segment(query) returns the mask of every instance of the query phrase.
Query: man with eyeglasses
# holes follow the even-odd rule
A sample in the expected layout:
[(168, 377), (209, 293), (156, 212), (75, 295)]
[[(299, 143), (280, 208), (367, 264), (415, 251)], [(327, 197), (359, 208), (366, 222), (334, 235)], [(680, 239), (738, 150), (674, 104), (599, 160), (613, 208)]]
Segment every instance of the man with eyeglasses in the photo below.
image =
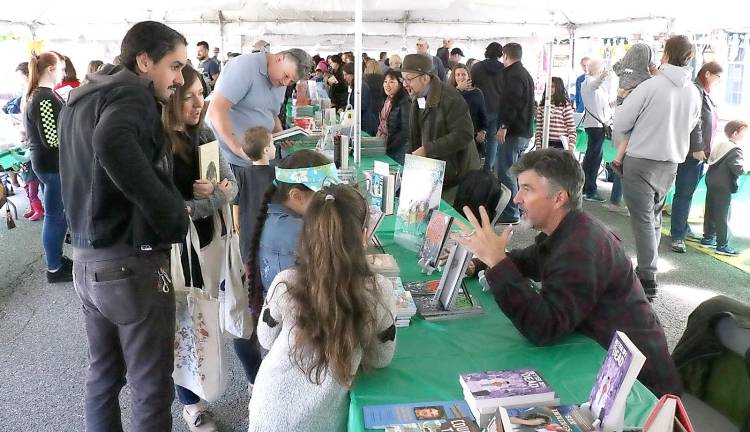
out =
[(278, 116), (285, 96), (286, 88), (306, 76), (313, 66), (311, 57), (302, 49), (291, 49), (275, 54), (262, 52), (240, 55), (227, 64), (222, 72), (215, 89), (207, 113), (208, 123), (218, 140), (235, 173), (239, 168), (248, 166), (252, 163), (242, 149), (242, 136), (247, 129), (254, 127), (263, 127), (276, 133), (283, 129)]
[(463, 176), (471, 170), (479, 168), (479, 157), (473, 140), (474, 130), (468, 107), (463, 97), (455, 88), (441, 81), (434, 74), (433, 63), (429, 57), (419, 54), (409, 54), (404, 59), (402, 66), (403, 85), (412, 99), (410, 118), (410, 132), (411, 154), (446, 161), (446, 166), (442, 196), (445, 201), (452, 204), (455, 198), (458, 185)]
[(417, 53), (427, 57), (431, 60), (435, 74), (439, 77), (441, 81), (445, 81), (447, 72), (446, 67), (442, 60), (439, 57), (431, 55), (429, 51), (429, 45), (427, 41), (421, 38), (416, 42), (416, 47)]

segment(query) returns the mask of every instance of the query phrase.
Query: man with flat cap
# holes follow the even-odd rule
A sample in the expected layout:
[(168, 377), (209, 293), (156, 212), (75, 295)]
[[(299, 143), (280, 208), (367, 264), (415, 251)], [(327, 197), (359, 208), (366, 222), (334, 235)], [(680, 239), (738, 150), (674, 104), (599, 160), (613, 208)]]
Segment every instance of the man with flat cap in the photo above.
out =
[(446, 161), (446, 166), (442, 197), (447, 203), (453, 203), (459, 182), (466, 173), (479, 167), (479, 156), (474, 143), (474, 132), (468, 106), (462, 96), (456, 89), (442, 81), (435, 75), (431, 58), (418, 54), (407, 54), (404, 59), (401, 68), (404, 86), (412, 99), (410, 122), (410, 132), (411, 154)]

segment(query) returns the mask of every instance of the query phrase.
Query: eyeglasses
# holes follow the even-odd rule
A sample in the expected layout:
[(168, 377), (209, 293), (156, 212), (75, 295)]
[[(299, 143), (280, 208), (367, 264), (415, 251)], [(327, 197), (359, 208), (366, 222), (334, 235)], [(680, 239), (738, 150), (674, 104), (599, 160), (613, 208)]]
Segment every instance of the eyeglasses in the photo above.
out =
[(403, 82), (408, 84), (409, 83), (415, 79), (424, 75), (426, 75), (422, 73), (419, 74), (414, 76), (410, 78), (409, 79), (406, 75), (402, 75), (402, 80)]

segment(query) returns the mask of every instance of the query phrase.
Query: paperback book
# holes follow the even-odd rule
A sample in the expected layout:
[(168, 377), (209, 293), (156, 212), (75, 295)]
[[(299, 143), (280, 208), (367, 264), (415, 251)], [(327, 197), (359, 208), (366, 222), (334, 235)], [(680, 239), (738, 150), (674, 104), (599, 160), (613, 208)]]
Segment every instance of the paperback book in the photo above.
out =
[(622, 430), (624, 418), (626, 399), (645, 361), (645, 357), (624, 333), (617, 331), (614, 336), (598, 374), (594, 386), (591, 391), (587, 406), (597, 425), (601, 426), (604, 431)]
[(418, 253), (422, 245), (430, 214), (440, 206), (444, 174), (446, 165), (444, 161), (406, 154), (403, 175), (400, 190), (400, 196), (395, 227), (394, 240), (401, 246)]
[(549, 385), (536, 370), (527, 368), (502, 371), (489, 371), (485, 372), (461, 374), (459, 379), (468, 403), (482, 413), (493, 413), (500, 407), (529, 406), (547, 404), (556, 404), (558, 400), (554, 392)]
[(440, 425), (428, 424), (421, 425), (417, 423), (402, 425), (389, 426), (385, 428), (385, 432), (480, 432), (480, 429), (476, 423), (470, 418), (462, 417), (462, 418), (447, 420), (440, 423)]
[(448, 237), (454, 218), (442, 212), (434, 210), (427, 227), (424, 241), (419, 254), (419, 265), (430, 274), (433, 270), (438, 267), (438, 260)]
[(396, 304), (396, 316), (395, 318), (397, 327), (404, 327), (409, 325), (412, 317), (416, 314), (417, 310), (416, 305), (410, 292), (405, 290), (400, 277), (392, 277), (387, 279), (389, 279), (393, 285), (393, 293)]
[(383, 429), (390, 427), (404, 425), (416, 425), (423, 428), (428, 425), (439, 426), (444, 422), (453, 419), (464, 418), (473, 419), (468, 406), (464, 400), (457, 401), (439, 401), (399, 404), (381, 405), (370, 405), (363, 408), (364, 423), (366, 429)]
[(221, 152), (218, 141), (214, 141), (201, 145), (198, 147), (199, 155), (199, 175), (201, 180), (209, 180), (215, 182), (219, 182), (219, 170), (220, 164), (219, 160)]
[(561, 406), (518, 408), (499, 408), (497, 416), (487, 425), (486, 432), (526, 432), (547, 431), (592, 432), (596, 430), (588, 419), (587, 415), (574, 405), (565, 405)]
[(273, 142), (284, 140), (292, 139), (292, 141), (294, 137), (305, 136), (303, 137), (312, 136), (310, 131), (299, 126), (295, 126), (272, 134)]

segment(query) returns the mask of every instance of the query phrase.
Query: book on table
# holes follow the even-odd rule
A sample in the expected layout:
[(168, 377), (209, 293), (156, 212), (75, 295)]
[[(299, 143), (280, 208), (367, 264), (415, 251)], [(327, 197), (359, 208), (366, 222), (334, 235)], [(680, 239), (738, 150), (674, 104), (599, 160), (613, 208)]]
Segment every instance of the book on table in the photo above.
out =
[(283, 140), (292, 139), (295, 137), (301, 136), (308, 137), (313, 134), (308, 130), (298, 126), (293, 126), (293, 127), (271, 134), (274, 142)]
[(625, 333), (616, 330), (589, 397), (588, 403), (584, 405), (590, 412), (593, 419), (605, 431), (622, 430), (627, 396), (630, 392), (644, 363), (646, 358), (632, 342)]
[(199, 166), (199, 176), (201, 180), (209, 180), (215, 183), (219, 181), (220, 171), (220, 151), (219, 142), (215, 140), (198, 146)]
[(446, 165), (444, 161), (406, 154), (401, 184), (394, 235), (395, 242), (405, 248), (418, 253), (422, 245), (427, 225), (429, 214), (440, 207), (444, 174)]
[(473, 420), (469, 407), (464, 400), (438, 401), (381, 405), (369, 405), (363, 407), (363, 415), (366, 429), (383, 429), (390, 427), (405, 425), (415, 425), (416, 427), (439, 426), (444, 422), (451, 419), (466, 418)]
[(680, 398), (677, 396), (667, 394), (662, 397), (652, 411), (647, 419), (642, 432), (694, 432), (694, 429)]
[(434, 282), (407, 284), (406, 289), (411, 291), (418, 309), (418, 313), (427, 320), (435, 321), (462, 318), (483, 314), (483, 309), (476, 300), (464, 289), (462, 282), (472, 255), (466, 248), (457, 244), (451, 251), (441, 278), (433, 292)]
[(412, 317), (417, 312), (416, 305), (410, 292), (405, 290), (402, 281), (400, 277), (390, 277), (389, 279), (393, 285), (393, 293), (396, 304), (396, 314), (395, 319), (396, 323), (396, 327), (405, 327), (409, 325)]
[(554, 391), (535, 369), (526, 368), (500, 371), (489, 371), (463, 374), (459, 375), (459, 382), (463, 390), (465, 398), (475, 417), (479, 419), (480, 426), (485, 426), (500, 407), (510, 408), (524, 406), (547, 405), (556, 405), (560, 403)]
[(485, 430), (487, 432), (526, 432), (549, 431), (584, 432), (593, 432), (597, 430), (591, 423), (589, 418), (575, 404), (549, 407), (540, 406), (523, 408), (499, 408), (495, 417), (490, 421)]
[(419, 261), (419, 265), (430, 274), (434, 269), (438, 267), (438, 260), (448, 237), (454, 218), (442, 212), (435, 210), (432, 214), (428, 223), (423, 244), (418, 255)]
[(565, 430), (578, 431), (617, 432), (624, 430), (624, 416), (627, 398), (645, 361), (645, 357), (623, 332), (616, 331), (598, 374), (587, 402), (580, 406), (568, 405), (553, 407), (506, 408), (500, 407), (496, 416), (497, 431), (509, 432), (537, 430), (532, 427), (532, 422), (540, 428), (546, 425), (559, 425)]
[(386, 427), (384, 432), (480, 432), (479, 426), (471, 418), (464, 417), (460, 418), (442, 421), (439, 425), (431, 423), (423, 424), (415, 423), (403, 425), (395, 425)]

